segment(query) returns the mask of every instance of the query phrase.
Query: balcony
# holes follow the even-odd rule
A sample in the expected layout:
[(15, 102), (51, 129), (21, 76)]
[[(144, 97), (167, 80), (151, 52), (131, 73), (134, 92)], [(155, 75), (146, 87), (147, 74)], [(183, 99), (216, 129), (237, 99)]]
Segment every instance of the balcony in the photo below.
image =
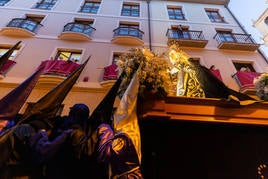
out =
[(248, 94), (255, 94), (256, 92), (256, 90), (254, 84), (253, 85), (254, 78), (260, 75), (260, 73), (256, 72), (249, 72), (239, 71), (233, 75), (232, 76), (236, 81), (240, 89), (239, 90), (240, 92)]
[(62, 33), (57, 37), (60, 39), (65, 40), (69, 40), (86, 41), (90, 41), (92, 40), (91, 35), (92, 37), (92, 34), (96, 29), (92, 27), (89, 25), (87, 25), (79, 23), (72, 22), (67, 24), (66, 24), (63, 29)]
[(28, 37), (32, 37), (35, 35), (35, 31), (36, 31), (38, 27), (42, 26), (41, 24), (37, 22), (27, 18), (26, 19), (22, 18), (15, 18), (10, 21), (7, 26), (1, 29), (0, 34), (4, 35), (19, 36)]
[(207, 45), (208, 41), (209, 40), (205, 40), (204, 36), (202, 32), (203, 31), (198, 31), (182, 30), (172, 29), (168, 29), (166, 35), (168, 38), (168, 45), (171, 41), (175, 41), (174, 40), (179, 43), (180, 46), (185, 47), (194, 47), (203, 48)]
[(214, 37), (218, 43), (218, 48), (221, 49), (235, 50), (250, 51), (255, 51), (259, 48), (260, 44), (255, 43), (255, 42), (251, 36), (250, 34), (244, 34), (226, 33), (217, 33)]
[(144, 43), (142, 39), (144, 32), (138, 29), (139, 28), (129, 27), (119, 27), (116, 29), (112, 31), (114, 32), (113, 39), (111, 41), (114, 43), (118, 44), (127, 45), (143, 45)]

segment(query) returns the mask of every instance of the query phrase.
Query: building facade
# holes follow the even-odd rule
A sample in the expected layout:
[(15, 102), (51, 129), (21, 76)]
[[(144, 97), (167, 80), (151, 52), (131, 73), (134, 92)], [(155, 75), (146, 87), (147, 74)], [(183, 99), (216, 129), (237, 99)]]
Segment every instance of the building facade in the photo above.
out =
[[(268, 24), (267, 26), (268, 20), (268, 9), (266, 9), (259, 17), (255, 22), (254, 20), (253, 26), (259, 31), (263, 38), (262, 39), (264, 42), (265, 46), (268, 46)], [(267, 2), (266, 3), (267, 5)]]
[[(115, 70), (114, 65), (119, 55), (128, 51), (132, 48), (140, 48), (145, 47), (157, 52), (167, 51), (169, 42), (175, 41), (179, 44), (181, 49), (191, 56), (193, 61), (209, 68), (214, 65), (222, 81), (231, 89), (245, 93), (257, 98), (255, 94), (253, 79), (257, 74), (265, 72), (267, 65), (267, 61), (258, 51), (259, 45), (252, 39), (250, 34), (246, 34), (228, 9), (228, 0), (90, 0), (30, 0), (26, 1), (14, 0), (0, 0), (0, 54), (4, 54), (9, 48), (19, 41), (20, 45), (11, 56), (8, 65), (1, 68), (0, 89), (0, 99), (4, 96), (27, 78), (42, 64), (46, 64), (46, 73), (40, 77), (37, 84), (27, 100), (28, 103), (34, 103), (67, 77), (77, 66), (89, 59), (88, 63), (75, 84), (63, 102), (64, 106), (62, 114), (67, 114), (70, 106), (76, 103), (86, 103), (92, 111), (99, 103), (113, 84), (117, 76), (113, 71), (106, 74), (106, 68)], [(260, 103), (244, 108), (234, 103), (217, 99), (195, 99), (184, 97), (169, 96), (166, 101), (158, 101), (152, 96), (152, 101), (146, 101), (141, 107), (141, 119), (142, 153), (143, 158), (142, 167), (145, 178), (198, 178), (221, 179), (246, 178), (251, 179), (263, 174), (258, 174), (259, 166), (263, 166), (268, 163), (266, 139), (268, 135), (267, 131), (267, 103)], [(239, 71), (248, 68), (250, 72)], [(23, 112), (27, 105), (20, 110)]]
[[(89, 61), (73, 88), (64, 101), (63, 115), (73, 103), (83, 102), (89, 105), (93, 110), (115, 80), (104, 80), (104, 68), (113, 64), (118, 56), (132, 48), (139, 47), (147, 47), (154, 51), (165, 51), (170, 40), (178, 41), (182, 49), (201, 64), (207, 67), (214, 65), (220, 71), (223, 82), (229, 87), (235, 90), (245, 90), (238, 81), (235, 74), (242, 66), (249, 66), (253, 72), (264, 72), (267, 65), (264, 58), (257, 52), (259, 45), (255, 43), (249, 34), (245, 34), (228, 10), (228, 0), (216, 1), (175, 1), (101, 0), (71, 0), (67, 1), (61, 0), (47, 0), (22, 2), (17, 0), (1, 0), (0, 45), (2, 53), (18, 41), (22, 41), (19, 47), (11, 58), (14, 63), (3, 72), (0, 81), (1, 98), (30, 75), (42, 62), (53, 59), (65, 60), (71, 60), (75, 63), (80, 64), (90, 57)], [(41, 77), (36, 87), (29, 97), (28, 102), (35, 102), (66, 77), (65, 73), (51, 71)]]

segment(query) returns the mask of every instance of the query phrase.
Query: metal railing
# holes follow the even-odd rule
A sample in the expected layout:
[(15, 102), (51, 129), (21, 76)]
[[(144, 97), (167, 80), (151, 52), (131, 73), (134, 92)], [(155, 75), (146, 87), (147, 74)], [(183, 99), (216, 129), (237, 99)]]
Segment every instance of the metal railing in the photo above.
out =
[(143, 34), (145, 33), (137, 28), (131, 27), (119, 27), (113, 30), (114, 34), (113, 37), (124, 36), (131, 36), (136, 37), (142, 40), (142, 38)]
[(202, 31), (185, 30), (169, 29), (168, 28), (166, 35), (169, 39), (181, 39), (198, 40), (205, 40), (204, 36), (202, 32)]
[(16, 18), (12, 19), (8, 24), (7, 27), (13, 27), (25, 29), (29, 31), (34, 32), (36, 31), (37, 27), (42, 26), (41, 24), (35, 21), (28, 18), (24, 19), (26, 18)]
[(253, 39), (250, 34), (246, 34), (230, 33), (231, 34), (227, 33), (217, 33), (214, 37), (218, 43), (219, 44), (224, 42), (235, 43), (252, 44), (256, 44), (256, 43)]
[(96, 30), (96, 29), (89, 25), (87, 25), (79, 23), (72, 22), (67, 24), (66, 24), (63, 29), (63, 32), (67, 32), (68, 31), (80, 33), (84, 34), (90, 37), (92, 34), (92, 32)]

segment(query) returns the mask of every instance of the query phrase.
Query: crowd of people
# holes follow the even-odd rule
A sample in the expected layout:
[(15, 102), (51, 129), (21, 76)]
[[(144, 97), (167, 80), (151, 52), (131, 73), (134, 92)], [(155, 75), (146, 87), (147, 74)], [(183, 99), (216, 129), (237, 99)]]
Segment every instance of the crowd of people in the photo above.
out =
[[(72, 106), (67, 116), (57, 116), (52, 119), (39, 119), (38, 116), (32, 117), (27, 123), (15, 124), (13, 120), (11, 125), (6, 127), (0, 131), (0, 144), (1, 152), (0, 160), (6, 160), (0, 164), (0, 179), (57, 179), (61, 178), (70, 179), (81, 179), (85, 178), (104, 179), (108, 178), (117, 179), (143, 179), (137, 152), (131, 140), (127, 134), (114, 131), (111, 125), (102, 123), (96, 129), (91, 128), (90, 111), (87, 105), (79, 103)], [(3, 155), (6, 158), (1, 158)]]

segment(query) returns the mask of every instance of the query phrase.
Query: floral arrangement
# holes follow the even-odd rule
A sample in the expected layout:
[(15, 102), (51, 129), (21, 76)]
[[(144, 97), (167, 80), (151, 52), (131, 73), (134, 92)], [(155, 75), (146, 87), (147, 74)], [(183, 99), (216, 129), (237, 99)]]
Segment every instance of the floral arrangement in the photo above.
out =
[(258, 76), (259, 77), (254, 78), (254, 81), (253, 81), (256, 91), (257, 96), (261, 99), (267, 101), (268, 101), (268, 73), (264, 73)]
[(124, 70), (126, 73), (121, 86), (119, 90), (119, 96), (122, 96), (132, 78), (133, 74), (137, 71), (140, 84), (140, 88), (139, 91), (140, 95), (144, 95), (145, 91), (149, 91), (152, 93), (159, 93), (162, 95), (166, 95), (168, 90), (171, 85), (170, 79), (169, 64), (167, 59), (164, 53), (160, 54), (155, 53), (145, 48), (141, 49), (142, 48), (137, 48), (133, 49), (130, 49), (130, 51), (121, 55), (117, 61), (117, 65), (120, 73)]

